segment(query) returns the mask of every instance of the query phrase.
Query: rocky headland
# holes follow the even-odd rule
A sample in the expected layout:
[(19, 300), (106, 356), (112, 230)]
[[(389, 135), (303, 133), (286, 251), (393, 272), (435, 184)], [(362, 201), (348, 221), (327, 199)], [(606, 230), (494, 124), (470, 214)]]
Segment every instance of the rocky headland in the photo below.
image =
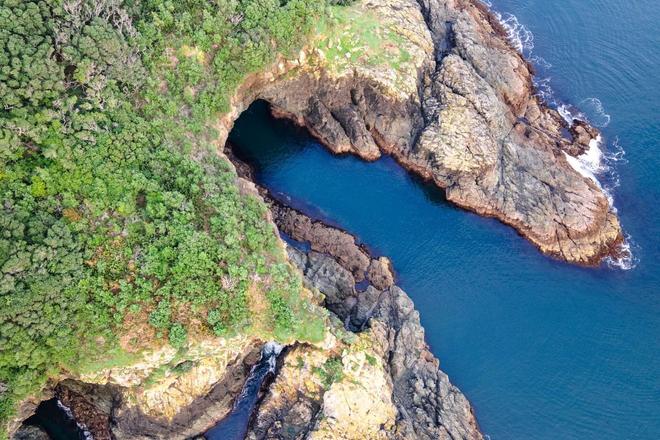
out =
[[(440, 369), (439, 362), (426, 345), (419, 315), (407, 294), (395, 285), (391, 265), (385, 257), (374, 258), (347, 233), (314, 220), (299, 212), (267, 197), (277, 227), (295, 241), (308, 244), (311, 248), (308, 252), (289, 245), (289, 258), (303, 273), (306, 286), (323, 294), (323, 305), (337, 318), (323, 347), (298, 345), (286, 353), (274, 382), (267, 391), (254, 415), (248, 435), (248, 439), (340, 439), (483, 439), (469, 402)], [(334, 362), (338, 367), (329, 380), (327, 370)], [(356, 255), (363, 264), (357, 265), (347, 255)]]
[[(618, 254), (623, 237), (618, 220), (599, 184), (577, 172), (566, 159), (566, 155), (579, 156), (598, 140), (598, 130), (579, 120), (568, 125), (558, 112), (546, 106), (534, 92), (532, 66), (512, 47), (501, 24), (483, 4), (475, 0), (367, 0), (352, 6), (345, 23), (311, 41), (295, 60), (281, 60), (272, 70), (252, 76), (234, 97), (232, 111), (220, 121), (219, 129), (226, 137), (236, 117), (256, 99), (267, 100), (276, 116), (288, 118), (307, 128), (319, 141), (336, 154), (354, 154), (366, 160), (374, 160), (384, 154), (393, 155), (405, 168), (445, 189), (448, 201), (484, 216), (494, 217), (512, 226), (546, 254), (574, 263), (596, 266), (606, 256)], [(364, 29), (381, 38), (382, 48), (370, 47)]]

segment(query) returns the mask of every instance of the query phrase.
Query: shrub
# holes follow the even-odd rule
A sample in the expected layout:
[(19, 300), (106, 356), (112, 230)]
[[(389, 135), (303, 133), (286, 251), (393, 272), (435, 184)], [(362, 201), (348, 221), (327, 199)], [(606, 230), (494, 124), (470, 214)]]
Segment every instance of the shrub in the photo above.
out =
[(187, 339), (187, 332), (183, 325), (179, 323), (175, 323), (170, 327), (169, 332), (169, 341), (172, 346), (176, 348), (182, 348), (186, 345)]

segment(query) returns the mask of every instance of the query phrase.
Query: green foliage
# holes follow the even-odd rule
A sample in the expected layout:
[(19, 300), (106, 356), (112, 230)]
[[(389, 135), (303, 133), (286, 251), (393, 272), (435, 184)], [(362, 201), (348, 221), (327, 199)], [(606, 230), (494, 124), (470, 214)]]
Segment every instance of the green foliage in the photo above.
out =
[(342, 361), (340, 357), (335, 357), (327, 359), (322, 367), (315, 368), (315, 373), (319, 375), (323, 384), (326, 389), (330, 387), (333, 383), (338, 382), (342, 380), (344, 376), (343, 369), (343, 365)]
[(0, 206), (0, 435), (18, 400), (40, 389), (47, 379), (62, 370), (79, 371), (92, 368), (89, 358), (99, 360), (94, 368), (127, 362), (136, 356), (119, 349), (119, 335), (132, 329), (130, 317), (141, 316), (176, 348), (186, 345), (189, 321), (204, 321), (217, 336), (247, 328), (257, 317), (250, 314), (248, 292), (255, 283), (267, 293), (275, 335), (322, 339), (321, 321), (300, 297), (301, 281), (283, 262), (263, 205), (252, 197), (239, 194), (231, 167), (214, 153), (213, 118), (226, 109), (231, 95), (244, 78), (274, 60), (276, 52), (293, 53), (326, 10), (326, 2), (313, 0), (173, 0), (113, 1), (5, 0), (0, 3), (0, 192), (3, 202)]
[(182, 348), (186, 345), (187, 339), (187, 332), (184, 326), (180, 323), (176, 323), (170, 327), (169, 334), (169, 341), (172, 346), (176, 348)]
[(188, 360), (176, 364), (173, 368), (172, 366), (171, 370), (174, 374), (179, 375), (183, 374), (191, 370), (195, 365), (196, 364), (192, 361)]

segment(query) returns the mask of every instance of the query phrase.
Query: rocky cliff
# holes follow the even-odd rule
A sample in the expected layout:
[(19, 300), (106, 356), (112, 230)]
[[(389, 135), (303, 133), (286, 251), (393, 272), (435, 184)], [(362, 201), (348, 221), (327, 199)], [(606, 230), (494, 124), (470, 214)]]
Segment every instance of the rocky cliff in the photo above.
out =
[(557, 112), (544, 105), (534, 93), (532, 68), (508, 42), (506, 32), (492, 14), (477, 0), (365, 0), (340, 13), (334, 24), (312, 40), (296, 60), (279, 62), (272, 71), (253, 76), (235, 97), (233, 110), (219, 125), (226, 134), (236, 116), (257, 98), (269, 101), (276, 116), (290, 118), (306, 128), (334, 153), (351, 153), (371, 161), (386, 153), (392, 155), (406, 168), (445, 189), (448, 200), (481, 215), (495, 217), (512, 226), (545, 253), (570, 262), (595, 265), (605, 256), (619, 252), (622, 235), (618, 220), (599, 184), (575, 171), (565, 155), (581, 155), (597, 140), (599, 132), (585, 123), (575, 122), (570, 127)]
[[(120, 368), (102, 368), (89, 375), (78, 375), (61, 380), (53, 387), (44, 391), (44, 398), (56, 397), (60, 403), (68, 408), (74, 420), (97, 440), (146, 439), (186, 439), (207, 430), (230, 411), (234, 401), (240, 393), (251, 368), (258, 360), (262, 343), (257, 339), (240, 336), (235, 338), (212, 338), (196, 341), (183, 359), (177, 351), (168, 346), (158, 350), (146, 351), (138, 356), (135, 361)], [(24, 425), (14, 435), (14, 439), (40, 438), (32, 426)], [(34, 411), (36, 404), (25, 403), (24, 417)]]
[[(281, 368), (254, 415), (248, 438), (253, 439), (277, 438), (286, 439), (310, 438), (345, 439), (381, 438), (386, 439), (481, 439), (482, 435), (469, 402), (440, 369), (439, 362), (426, 345), (419, 315), (407, 294), (395, 285), (390, 261), (383, 257), (374, 258), (346, 232), (313, 220), (302, 213), (274, 200), (262, 189), (279, 230), (298, 243), (307, 245), (310, 250), (304, 251), (292, 246), (288, 248), (290, 260), (302, 271), (307, 288), (323, 293), (323, 305), (337, 318), (323, 348), (298, 345), (286, 354)], [(332, 381), (327, 382), (327, 366), (333, 362), (339, 363), (339, 372)]]

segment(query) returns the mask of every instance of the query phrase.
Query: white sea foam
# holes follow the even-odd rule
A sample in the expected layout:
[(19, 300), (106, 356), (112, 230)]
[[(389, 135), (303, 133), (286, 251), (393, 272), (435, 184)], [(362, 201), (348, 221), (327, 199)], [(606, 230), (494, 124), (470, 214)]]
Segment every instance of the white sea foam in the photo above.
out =
[(610, 172), (611, 168), (606, 161), (606, 156), (601, 149), (602, 139), (600, 135), (595, 139), (592, 139), (589, 144), (589, 148), (581, 155), (577, 157), (572, 156), (564, 152), (566, 158), (569, 164), (579, 173), (583, 176), (592, 180), (604, 193), (613, 212), (617, 212), (614, 202), (612, 191), (618, 184), (618, 177), (612, 173), (616, 178), (614, 179), (607, 179), (617, 183), (613, 186), (609, 185), (602, 185), (600, 180), (597, 176)]
[(262, 356), (268, 357), (267, 358), (269, 366), (269, 372), (274, 372), (276, 367), (276, 362), (278, 356), (281, 352), (284, 346), (272, 341), (265, 344), (262, 350)]
[[(285, 347), (273, 341), (270, 341), (263, 345), (261, 352), (261, 359), (257, 364), (253, 365), (249, 375), (246, 381), (246, 385), (259, 377), (258, 372), (264, 370), (260, 370), (260, 366), (264, 364), (261, 362), (265, 359), (268, 365), (267, 373), (271, 373), (275, 372), (277, 360), (277, 358), (283, 349)], [(245, 399), (251, 391), (249, 386), (244, 386), (241, 393), (234, 403), (234, 408), (237, 408), (241, 401)]]
[(93, 440), (94, 438), (91, 433), (85, 425), (76, 421), (71, 409), (67, 406), (62, 403), (58, 398), (56, 401), (59, 408), (63, 410), (63, 411), (69, 419), (75, 422), (78, 427), (81, 431), (83, 435), (86, 440)]
[(533, 55), (529, 57), (529, 60), (536, 66), (546, 70), (552, 68), (552, 64), (550, 63), (542, 57), (537, 55)]
[(488, 0), (479, 0), (491, 10), (493, 14), (506, 31), (508, 39), (512, 46), (522, 54), (530, 55), (534, 45), (534, 35), (527, 27), (520, 23), (518, 19), (515, 15), (508, 13), (501, 13), (492, 9), (492, 2)]
[(604, 260), (608, 267), (623, 270), (630, 270), (635, 268), (639, 262), (639, 258), (636, 257), (639, 247), (632, 239), (629, 234), (625, 234), (624, 240), (620, 246), (619, 251), (619, 257), (608, 257)]
[(494, 14), (500, 23), (502, 24), (506, 31), (508, 40), (515, 49), (522, 54), (530, 54), (534, 47), (534, 35), (527, 27), (520, 23), (515, 15), (508, 13), (501, 14), (495, 11)]
[(602, 187), (596, 175), (600, 173), (604, 170), (603, 161), (603, 153), (600, 148), (601, 140), (600, 134), (596, 139), (592, 139), (589, 144), (589, 148), (585, 152), (585, 153), (577, 157), (572, 156), (564, 152), (566, 158), (569, 164), (580, 174), (592, 180), (600, 187)]
[(581, 114), (593, 125), (600, 128), (603, 128), (608, 126), (611, 120), (611, 116), (605, 112), (602, 102), (597, 98), (587, 98), (581, 101), (578, 106), (581, 110)]
[(611, 120), (611, 116), (605, 112), (602, 102), (597, 98), (586, 98), (580, 102), (576, 107), (568, 104), (560, 104), (557, 106), (557, 110), (567, 123), (571, 124), (575, 121), (580, 121), (587, 122), (592, 125), (599, 128), (604, 128), (608, 126)]
[[(533, 81), (539, 98), (548, 105), (555, 108), (566, 122), (571, 125), (577, 120), (585, 122), (599, 128), (607, 127), (611, 121), (611, 116), (606, 112), (602, 103), (598, 98), (593, 97), (584, 99), (575, 106), (560, 102), (556, 99), (554, 91), (551, 86), (551, 77), (547, 74), (552, 65), (545, 59), (532, 53), (534, 48), (534, 34), (511, 13), (492, 12), (506, 30), (508, 40), (514, 48), (527, 57), (545, 77), (535, 77)], [(568, 163), (580, 174), (596, 183), (600, 187), (607, 198), (611, 208), (615, 212), (613, 192), (620, 184), (619, 176), (616, 170), (616, 164), (626, 163), (625, 151), (619, 143), (618, 138), (613, 141), (607, 152), (603, 152), (602, 145), (603, 141), (600, 135), (590, 142), (588, 150), (576, 158), (565, 153)], [(637, 264), (637, 260), (633, 253), (632, 239), (627, 235), (621, 247), (621, 253), (622, 257), (606, 259), (606, 263), (611, 267), (627, 270), (634, 268)], [(492, 10), (492, 4), (490, 0), (480, 1)], [(602, 184), (599, 177), (603, 177), (606, 183)]]

